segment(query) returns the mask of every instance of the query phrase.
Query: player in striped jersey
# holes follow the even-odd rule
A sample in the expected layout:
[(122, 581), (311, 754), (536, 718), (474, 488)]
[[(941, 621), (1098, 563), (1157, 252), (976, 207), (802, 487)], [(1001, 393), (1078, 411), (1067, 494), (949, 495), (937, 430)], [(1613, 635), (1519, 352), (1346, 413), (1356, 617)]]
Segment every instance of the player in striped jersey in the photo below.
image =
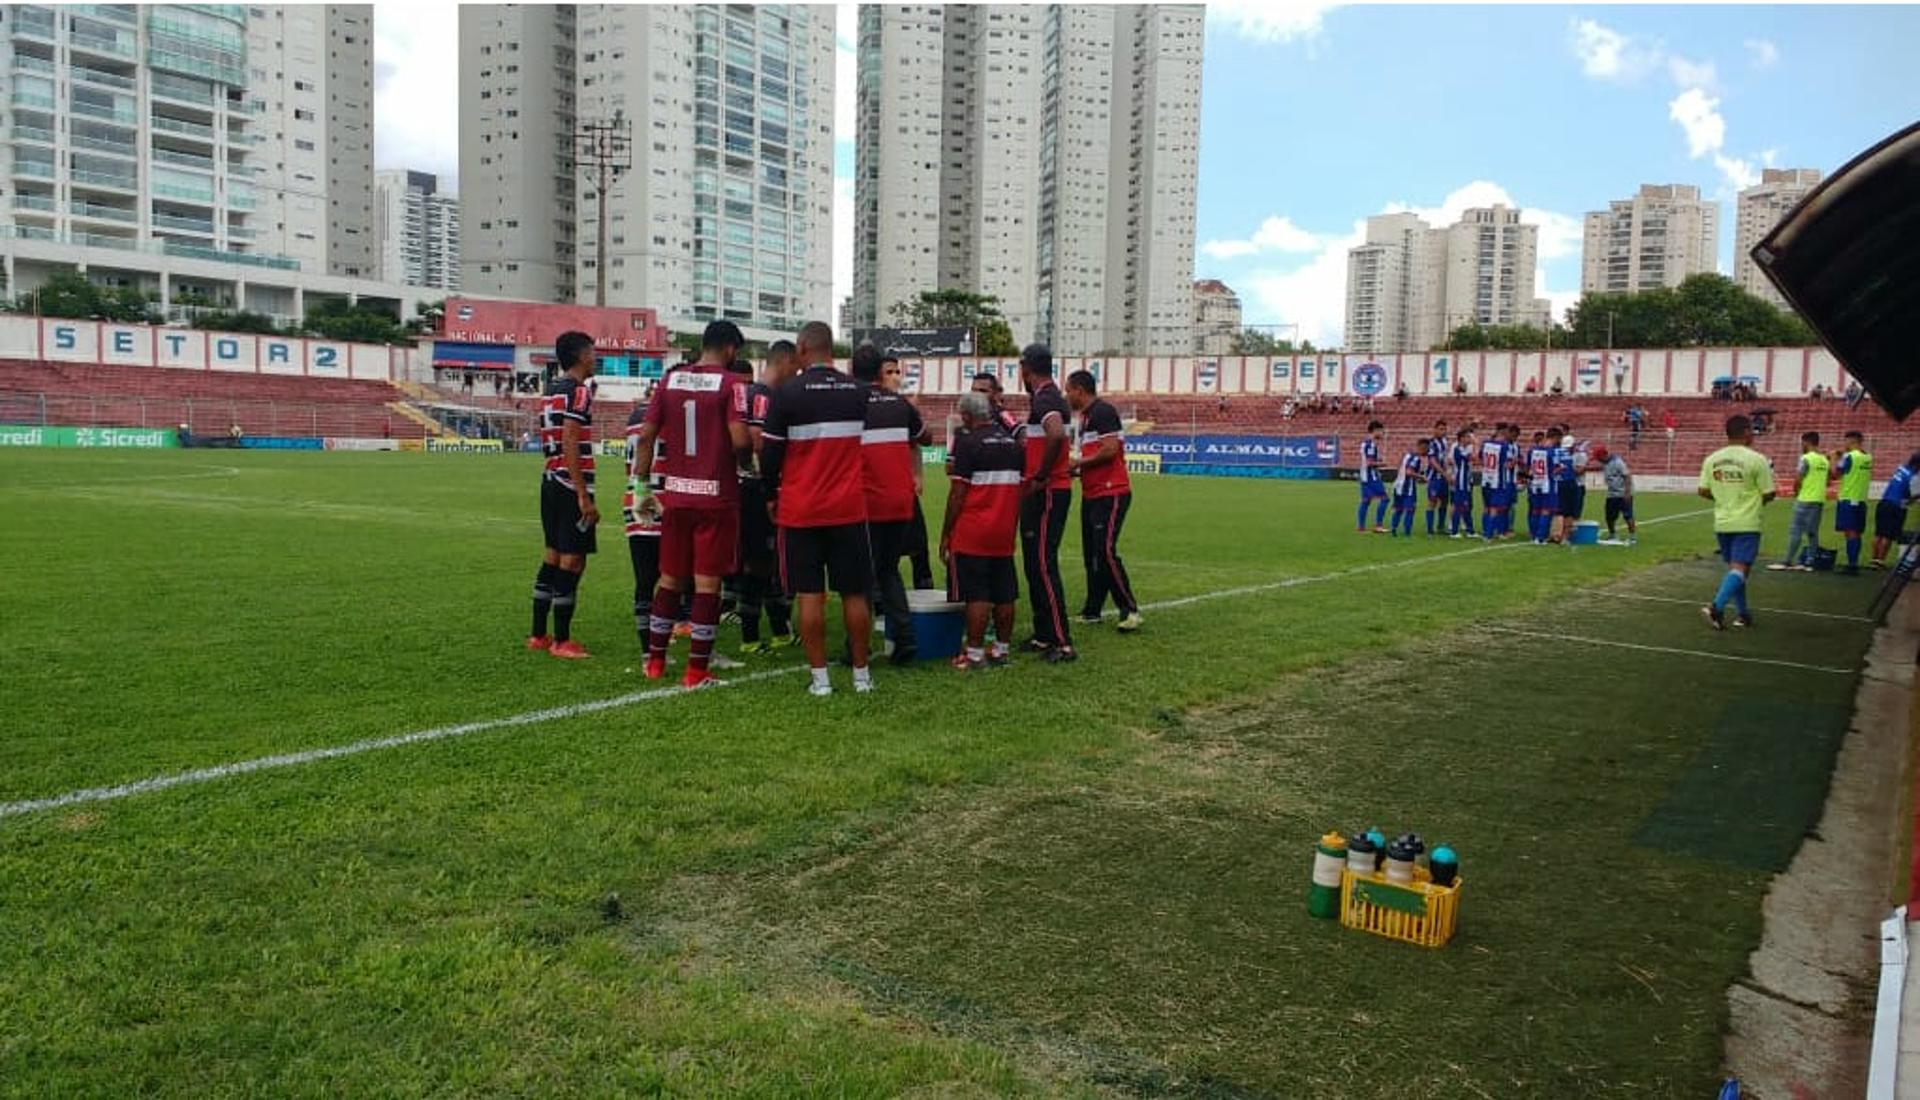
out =
[(1427, 441), (1426, 452), (1427, 486), (1425, 516), (1426, 533), (1430, 538), (1440, 533), (1439, 528), (1447, 513), (1450, 480), (1449, 469), (1449, 439), (1446, 421), (1435, 421), (1433, 434)]
[(1472, 535), (1474, 531), (1472, 481), (1477, 449), (1474, 433), (1471, 428), (1463, 428), (1457, 434), (1450, 451), (1451, 471), (1450, 479), (1452, 510), (1449, 538), (1459, 538)]
[(1482, 537), (1489, 541), (1506, 536), (1512, 502), (1510, 494), (1512, 482), (1512, 446), (1508, 436), (1511, 427), (1504, 423), (1496, 423), (1492, 436), (1480, 445), (1479, 452), (1483, 504), (1482, 517)]
[(1390, 533), (1384, 525), (1388, 508), (1387, 489), (1382, 477), (1382, 456), (1381, 447), (1384, 430), (1382, 422), (1375, 420), (1367, 425), (1368, 436), (1360, 442), (1359, 465), (1360, 501), (1357, 515), (1357, 532), (1368, 532), (1367, 515), (1370, 505), (1378, 501), (1372, 528), (1373, 533)]
[(1525, 453), (1528, 500), (1529, 536), (1536, 545), (1545, 545), (1551, 531), (1557, 499), (1552, 474), (1552, 460), (1553, 448), (1548, 442), (1545, 433), (1536, 431), (1533, 435), (1532, 444)]
[(1404, 526), (1405, 537), (1413, 536), (1414, 515), (1418, 507), (1419, 485), (1428, 475), (1426, 468), (1426, 439), (1419, 439), (1412, 442), (1400, 461), (1396, 478), (1392, 485), (1392, 498), (1393, 510), (1390, 532), (1393, 537), (1399, 537)]
[[(528, 649), (546, 651), (557, 658), (580, 659), (590, 655), (570, 634), (577, 592), (588, 556), (596, 551), (595, 526), (600, 518), (593, 496), (594, 455), (592, 426), (593, 378), (597, 363), (592, 337), (570, 330), (556, 339), (555, 358), (560, 372), (547, 386), (539, 405), (539, 432), (545, 461), (541, 484), (541, 516), (546, 551), (533, 588), (532, 632), (525, 643)], [(549, 614), (553, 622), (553, 635), (547, 633)]]

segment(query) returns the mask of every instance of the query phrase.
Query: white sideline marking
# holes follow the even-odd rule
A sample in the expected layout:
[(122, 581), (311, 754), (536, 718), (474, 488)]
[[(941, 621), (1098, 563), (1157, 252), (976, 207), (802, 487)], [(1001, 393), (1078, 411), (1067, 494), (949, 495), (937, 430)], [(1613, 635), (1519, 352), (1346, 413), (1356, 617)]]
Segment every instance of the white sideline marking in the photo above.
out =
[[(117, 800), (126, 797), (391, 748), (589, 714), (685, 694), (687, 688), (663, 687), (586, 702), (571, 704), (492, 719), (435, 727), (403, 734), (216, 765), (109, 786), (79, 789), (55, 796), (0, 803), (0, 819), (85, 804)], [(1528, 545), (1519, 541), (1487, 545), (1399, 561), (1381, 562), (1330, 573), (1290, 578), (1264, 584), (1231, 588), (1142, 605), (1142, 610), (1161, 610), (1340, 579), (1385, 569), (1424, 564)], [(719, 690), (803, 671), (806, 666), (796, 665), (729, 678), (705, 690)], [(1642, 526), (1705, 514), (1709, 508), (1648, 519)]]
[(69, 490), (111, 489), (131, 484), (181, 480), (222, 479), (239, 477), (243, 471), (238, 467), (219, 465), (201, 467), (206, 472), (140, 476), (104, 482), (100, 481), (79, 481), (71, 482), (49, 481), (29, 481), (12, 484), (1, 488), (25, 492), (58, 492)]
[(1751, 657), (1572, 635), (1533, 631), (1488, 624), (1483, 628), (1499, 633), (1525, 637), (1628, 649), (1647, 652), (1696, 657), (1724, 661), (1790, 668), (1839, 675), (1852, 675), (1860, 670), (1854, 669), (1829, 667), (1784, 660)]
[[(1861, 623), (1874, 622), (1871, 617), (1779, 608), (1753, 608), (1768, 614), (1785, 614)], [(1582, 594), (1586, 595), (1654, 602), (1700, 605), (1701, 600), (1622, 592), (1595, 591)]]

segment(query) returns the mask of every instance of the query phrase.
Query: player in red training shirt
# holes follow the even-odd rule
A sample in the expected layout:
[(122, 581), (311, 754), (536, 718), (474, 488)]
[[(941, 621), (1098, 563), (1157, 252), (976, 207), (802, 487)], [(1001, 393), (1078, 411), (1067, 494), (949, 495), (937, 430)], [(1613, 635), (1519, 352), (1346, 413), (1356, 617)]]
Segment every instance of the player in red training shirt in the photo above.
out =
[(864, 343), (854, 350), (850, 365), (852, 377), (869, 385), (862, 438), (869, 539), (876, 581), (870, 597), (877, 613), (884, 615), (889, 640), (893, 643), (892, 664), (908, 665), (915, 657), (917, 646), (899, 564), (909, 549), (918, 491), (916, 475), (920, 461), (919, 445), (927, 434), (917, 408), (898, 392), (900, 375), (897, 359), (889, 374), (884, 357), (872, 343)]
[(1021, 380), (1029, 395), (1029, 412), (1022, 435), (1027, 460), (1020, 528), (1026, 574), (1034, 617), (1034, 638), (1031, 644), (1050, 664), (1076, 660), (1069, 627), (1058, 555), (1072, 498), (1067, 430), (1068, 406), (1054, 379), (1054, 359), (1046, 344), (1029, 344), (1020, 355)]
[(634, 465), (636, 484), (645, 489), (654, 463), (654, 440), (660, 441), (662, 529), (660, 551), (660, 577), (650, 617), (646, 676), (661, 679), (682, 591), (690, 578), (693, 586), (691, 652), (683, 685), (692, 689), (713, 681), (709, 668), (717, 631), (722, 580), (736, 570), (739, 547), (739, 458), (751, 448), (746, 422), (746, 386), (731, 367), (745, 341), (737, 324), (716, 320), (705, 328), (700, 361), (670, 370), (661, 380), (648, 407)]
[(1070, 462), (1070, 470), (1082, 483), (1081, 536), (1088, 587), (1080, 622), (1099, 625), (1107, 597), (1111, 595), (1120, 614), (1119, 631), (1136, 632), (1143, 624), (1127, 570), (1117, 548), (1131, 502), (1131, 485), (1126, 463), (1122, 423), (1116, 408), (1096, 395), (1097, 379), (1087, 370), (1070, 373), (1064, 395), (1080, 421), (1079, 452)]
[[(594, 390), (592, 379), (597, 363), (592, 337), (570, 330), (556, 339), (555, 356), (560, 372), (548, 385), (539, 405), (540, 440), (545, 459), (541, 485), (541, 516), (546, 551), (533, 588), (532, 631), (525, 645), (532, 650), (543, 650), (558, 658), (581, 659), (590, 655), (570, 634), (577, 590), (589, 555), (597, 550), (596, 531), (599, 515), (593, 496), (594, 455), (592, 421)], [(554, 635), (546, 634), (550, 611), (554, 622)]]
[[(952, 598), (965, 604), (965, 649), (955, 657), (954, 666), (966, 672), (1009, 663), (1007, 639), (1012, 635), (1019, 585), (1013, 558), (1015, 530), (1019, 523), (1025, 455), (1023, 445), (997, 425), (988, 396), (978, 393), (963, 395), (958, 407), (964, 430), (953, 439), (949, 497), (940, 540), (940, 555), (947, 563)], [(990, 651), (984, 648), (984, 636), (990, 612), (994, 620), (996, 639)]]

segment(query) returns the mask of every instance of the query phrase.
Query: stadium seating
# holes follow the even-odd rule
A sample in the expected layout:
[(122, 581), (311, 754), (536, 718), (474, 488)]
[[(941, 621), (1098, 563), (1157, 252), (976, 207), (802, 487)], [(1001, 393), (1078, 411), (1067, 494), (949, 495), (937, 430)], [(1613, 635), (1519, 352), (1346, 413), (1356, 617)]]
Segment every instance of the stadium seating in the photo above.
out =
[(185, 423), (197, 435), (225, 434), (237, 423), (246, 434), (261, 436), (420, 436), (423, 431), (388, 406), (405, 397), (387, 382), (10, 360), (0, 360), (0, 422), (171, 428)]

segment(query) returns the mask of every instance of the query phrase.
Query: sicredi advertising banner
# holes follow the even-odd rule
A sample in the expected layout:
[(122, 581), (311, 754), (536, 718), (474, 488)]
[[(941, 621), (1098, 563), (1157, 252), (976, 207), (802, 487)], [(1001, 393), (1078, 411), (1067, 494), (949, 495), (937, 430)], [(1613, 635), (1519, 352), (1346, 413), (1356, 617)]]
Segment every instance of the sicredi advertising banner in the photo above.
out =
[(174, 429), (16, 425), (0, 425), (0, 446), (78, 448), (135, 448), (148, 449), (177, 447), (178, 443)]
[(1154, 454), (1167, 463), (1202, 463), (1218, 465), (1242, 465), (1332, 467), (1338, 460), (1338, 437), (1333, 435), (1288, 437), (1264, 436), (1218, 435), (1180, 436), (1148, 434), (1126, 439), (1128, 454)]

